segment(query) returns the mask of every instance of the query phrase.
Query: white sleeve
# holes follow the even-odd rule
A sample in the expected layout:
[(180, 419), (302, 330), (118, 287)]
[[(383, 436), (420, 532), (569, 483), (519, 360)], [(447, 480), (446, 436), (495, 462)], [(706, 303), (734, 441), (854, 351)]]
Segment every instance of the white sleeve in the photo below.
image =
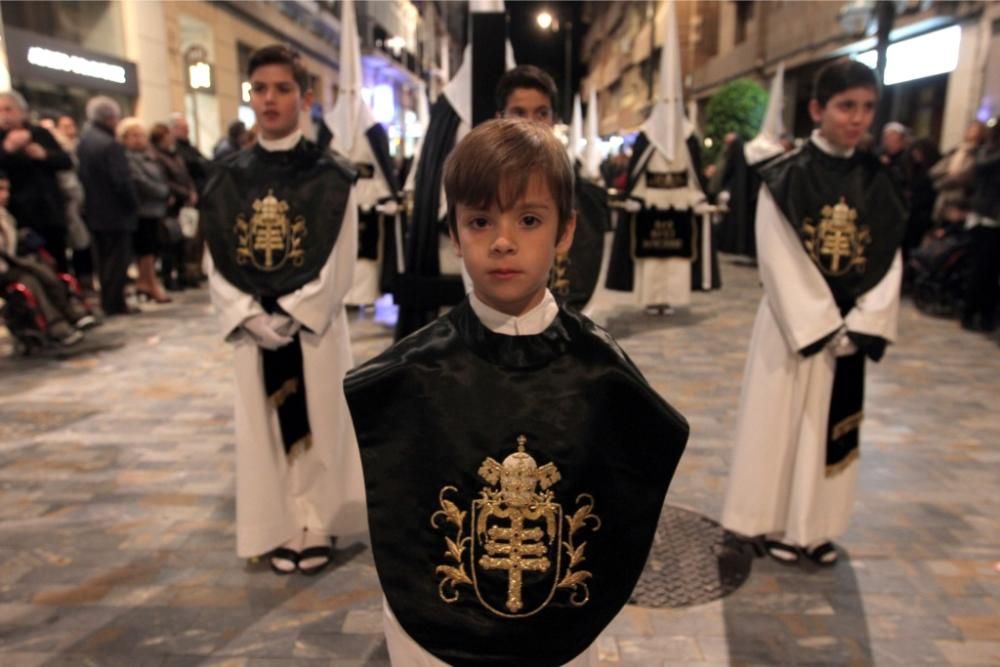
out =
[(862, 295), (856, 300), (854, 308), (847, 314), (846, 323), (849, 331), (882, 338), (889, 342), (894, 342), (896, 338), (903, 268), (901, 251), (897, 251), (890, 268), (877, 285)]
[(235, 342), (242, 334), (241, 324), (250, 317), (264, 313), (263, 309), (253, 296), (238, 289), (225, 279), (214, 267), (210, 253), (206, 247), (203, 260), (203, 269), (208, 279), (208, 283), (211, 300), (219, 316), (223, 335), (228, 342)]
[(334, 316), (341, 309), (343, 300), (352, 285), (357, 252), (358, 235), (357, 226), (357, 205), (353, 187), (348, 199), (341, 228), (333, 250), (317, 278), (298, 289), (279, 298), (277, 303), (297, 321), (316, 334), (322, 335), (331, 323)]
[(770, 307), (790, 348), (800, 351), (841, 329), (844, 323), (829, 287), (818, 269), (808, 256), (795, 231), (776, 204), (766, 185), (762, 185), (757, 205), (755, 229), (760, 274)]

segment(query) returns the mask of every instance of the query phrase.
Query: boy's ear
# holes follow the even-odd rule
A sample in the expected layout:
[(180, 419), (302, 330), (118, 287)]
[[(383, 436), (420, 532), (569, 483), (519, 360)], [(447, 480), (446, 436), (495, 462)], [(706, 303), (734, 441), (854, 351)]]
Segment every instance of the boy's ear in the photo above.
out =
[(576, 224), (576, 212), (574, 211), (566, 223), (561, 238), (557, 239), (556, 250), (557, 253), (566, 253), (572, 245)]
[(455, 231), (453, 227), (449, 226), (449, 236), (456, 256), (461, 258), (462, 256), (461, 246)]
[(823, 109), (818, 100), (812, 98), (809, 102), (808, 109), (813, 122), (818, 125), (821, 122)]
[(302, 109), (310, 109), (314, 99), (314, 93), (311, 87), (303, 92), (302, 97)]

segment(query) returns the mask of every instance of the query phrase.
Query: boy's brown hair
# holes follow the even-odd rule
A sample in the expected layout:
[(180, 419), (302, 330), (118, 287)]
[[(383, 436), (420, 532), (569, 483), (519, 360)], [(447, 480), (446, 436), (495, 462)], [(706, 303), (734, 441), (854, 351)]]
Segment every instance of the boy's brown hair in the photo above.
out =
[(573, 214), (574, 175), (565, 149), (549, 128), (541, 124), (518, 118), (493, 119), (476, 127), (459, 143), (446, 162), (443, 179), (448, 205), (448, 225), (453, 235), (457, 238), (456, 208), (459, 203), (470, 206), (489, 208), (495, 201), (503, 211), (513, 204), (526, 192), (529, 179), (539, 172), (545, 180), (558, 212), (557, 239), (561, 239), (566, 226)]
[(299, 87), (300, 96), (311, 88), (308, 73), (302, 64), (297, 52), (283, 45), (276, 44), (257, 49), (250, 56), (247, 69), (247, 77), (251, 78), (256, 69), (263, 66), (275, 64), (289, 66), (293, 78)]

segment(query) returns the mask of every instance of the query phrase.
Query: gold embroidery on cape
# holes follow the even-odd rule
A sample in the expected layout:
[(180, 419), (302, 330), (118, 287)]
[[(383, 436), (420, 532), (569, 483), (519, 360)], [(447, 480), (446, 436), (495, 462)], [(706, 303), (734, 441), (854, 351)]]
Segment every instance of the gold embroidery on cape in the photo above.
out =
[(293, 220), (289, 220), (286, 214), (289, 208), (288, 203), (275, 197), (270, 189), (266, 196), (253, 202), (254, 214), (249, 221), (242, 215), (238, 216), (235, 228), (237, 239), (236, 260), (239, 265), (251, 264), (254, 268), (268, 272), (277, 270), (290, 260), (295, 266), (301, 266), (304, 261), (303, 237), (307, 234), (304, 217), (298, 216)]
[[(467, 512), (445, 496), (458, 490), (453, 486), (444, 486), (439, 493), (440, 509), (430, 517), (433, 528), (455, 526), (455, 537), (445, 536), (447, 564), (437, 566), (439, 596), (445, 603), (453, 603), (460, 598), (460, 586), (471, 586), (481, 604), (492, 613), (504, 617), (524, 617), (538, 613), (550, 603), (557, 590), (567, 590), (570, 604), (580, 607), (589, 601), (588, 579), (593, 576), (590, 571), (575, 568), (585, 560), (586, 540), (577, 544), (575, 538), (580, 528), (589, 527), (593, 533), (601, 528), (601, 520), (592, 512), (595, 500), (588, 494), (580, 494), (576, 500), (578, 506), (572, 516), (564, 516), (562, 506), (556, 502), (550, 488), (561, 479), (561, 474), (552, 462), (539, 466), (525, 450), (526, 436), (517, 437), (518, 449), (500, 463), (488, 456), (480, 466), (478, 474), (490, 484), (482, 488), (477, 499), (473, 500), (469, 522), (470, 535), (465, 535)], [(507, 577), (507, 593), (503, 610), (498, 609), (484, 598), (476, 575), (485, 576), (495, 572), (504, 572)], [(540, 604), (525, 610), (524, 588), (529, 585), (549, 587)], [(525, 571), (552, 575), (531, 585), (523, 580)], [(485, 552), (476, 559), (477, 547)]]
[(859, 449), (855, 448), (849, 452), (845, 458), (835, 464), (827, 465), (825, 469), (825, 477), (828, 478), (834, 477), (850, 466), (854, 462), (859, 459), (860, 455)]
[(823, 274), (833, 276), (842, 276), (853, 270), (863, 273), (866, 263), (865, 250), (872, 240), (869, 227), (856, 225), (858, 215), (857, 211), (846, 204), (845, 200), (842, 196), (835, 206), (825, 206), (821, 209), (822, 219), (817, 225), (810, 219), (805, 220), (802, 229), (805, 247), (808, 253)]
[(832, 440), (837, 440), (849, 432), (858, 428), (862, 422), (864, 414), (863, 411), (859, 411), (846, 417), (833, 426), (832, 435)]
[(567, 275), (570, 261), (568, 253), (558, 253), (555, 258), (550, 275), (549, 288), (553, 293), (562, 296), (568, 296), (570, 288), (570, 281)]

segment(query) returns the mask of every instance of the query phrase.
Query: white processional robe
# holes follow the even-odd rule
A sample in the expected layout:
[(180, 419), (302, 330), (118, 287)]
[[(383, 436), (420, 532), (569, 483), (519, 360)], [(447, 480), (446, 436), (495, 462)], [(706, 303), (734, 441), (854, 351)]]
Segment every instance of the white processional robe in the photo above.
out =
[[(358, 205), (365, 214), (371, 212), (379, 201), (397, 194), (391, 192), (384, 174), (372, 151), (367, 136), (360, 134), (354, 141), (351, 154), (346, 157), (353, 163), (371, 164), (374, 172), (370, 178), (358, 178), (353, 191)], [(357, 257), (351, 287), (344, 299), (345, 305), (356, 306), (372, 305), (380, 296), (380, 277), (383, 259), (382, 252), (383, 235), (387, 232), (382, 228), (379, 238), (376, 259)], [(385, 216), (382, 225), (395, 225), (397, 219), (393, 216)]]
[(765, 185), (761, 187), (756, 216), (756, 237), (760, 275), (765, 290), (752, 331), (737, 420), (736, 439), (722, 516), (723, 527), (749, 537), (766, 534), (798, 546), (808, 546), (836, 538), (846, 530), (855, 495), (859, 458), (827, 478), (826, 463), (827, 424), (834, 377), (838, 337), (819, 352), (806, 358), (798, 352), (834, 332), (855, 332), (895, 340), (903, 264), (898, 250), (889, 270), (879, 283), (857, 299), (855, 307), (843, 318), (828, 285)]
[(260, 348), (240, 325), (245, 319), (264, 312), (259, 302), (230, 283), (215, 269), (208, 252), (204, 261), (212, 301), (219, 314), (222, 332), (234, 351), (235, 381), (237, 554), (244, 558), (266, 553), (306, 529), (330, 535), (355, 535), (367, 530), (364, 489), (359, 450), (343, 391), (343, 378), (353, 363), (343, 298), (351, 285), (357, 248), (356, 206), (353, 193), (348, 201), (338, 241), (317, 278), (277, 300), (280, 306), (304, 327), (300, 331), (308, 412), (313, 442), (307, 451), (297, 447), (287, 456), (282, 443), (277, 414), (265, 394)]
[[(496, 333), (507, 335), (537, 335), (544, 331), (554, 320), (558, 314), (560, 308), (551, 293), (547, 289), (543, 301), (528, 312), (520, 316), (507, 315), (486, 305), (470, 291), (469, 298), (473, 310), (485, 327)], [(448, 665), (424, 649), (406, 633), (391, 610), (387, 600), (383, 597), (383, 626), (387, 647), (393, 667), (448, 667)], [(595, 643), (582, 653), (565, 665), (565, 667), (598, 667), (598, 652)]]
[[(635, 258), (634, 277), (634, 293), (636, 302), (643, 307), (660, 305), (687, 306), (691, 302), (691, 258), (668, 258)], [(704, 194), (692, 186), (666, 189), (648, 187), (646, 176), (650, 171), (662, 173), (687, 170), (689, 185), (698, 183), (697, 178), (687, 158), (686, 147), (679, 159), (669, 162), (655, 146), (650, 146), (652, 154), (631, 195), (645, 200), (647, 207), (686, 209), (692, 210), (705, 199)], [(694, 251), (698, 252), (701, 240), (696, 236), (694, 240)], [(696, 229), (700, 229), (700, 223), (696, 215), (693, 221)]]

